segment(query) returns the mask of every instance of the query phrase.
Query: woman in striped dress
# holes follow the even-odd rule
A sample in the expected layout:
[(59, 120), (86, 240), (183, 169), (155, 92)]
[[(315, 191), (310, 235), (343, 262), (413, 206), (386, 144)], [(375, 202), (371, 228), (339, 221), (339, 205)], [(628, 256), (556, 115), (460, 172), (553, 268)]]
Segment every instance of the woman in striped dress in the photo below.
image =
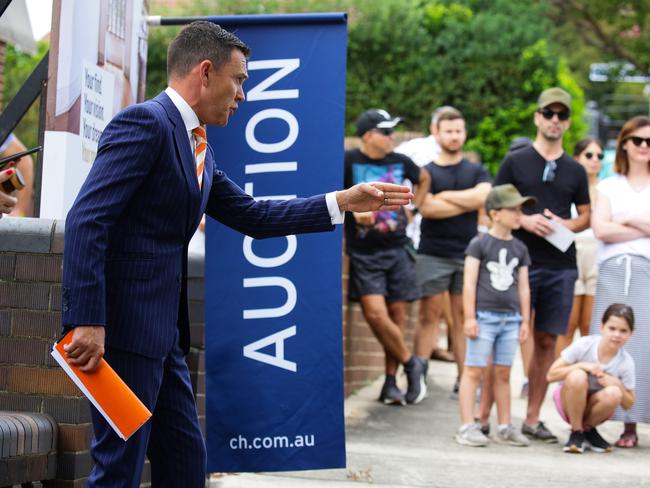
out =
[(650, 210), (650, 117), (638, 116), (629, 120), (623, 127), (617, 141), (615, 165), (615, 175), (598, 183), (598, 197), (592, 216), (592, 227), (596, 237), (600, 240), (598, 252), (599, 272), (591, 329), (591, 334), (598, 333), (598, 319), (612, 302), (624, 303), (633, 307), (638, 320), (636, 332), (625, 347), (635, 361), (636, 369), (637, 396), (634, 406), (626, 412), (618, 409), (614, 418), (625, 423), (624, 432), (616, 443), (617, 447), (635, 447), (638, 442), (636, 427), (637, 422), (650, 423), (650, 321)]

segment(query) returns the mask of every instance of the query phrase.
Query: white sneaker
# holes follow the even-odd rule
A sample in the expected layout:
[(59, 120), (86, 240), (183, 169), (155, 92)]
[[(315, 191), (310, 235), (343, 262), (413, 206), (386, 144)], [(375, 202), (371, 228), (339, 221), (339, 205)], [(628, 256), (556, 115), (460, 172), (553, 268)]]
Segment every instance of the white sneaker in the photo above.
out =
[(459, 428), (455, 436), (456, 440), (459, 444), (475, 447), (481, 447), (489, 445), (489, 439), (481, 432), (480, 425), (475, 423), (464, 427)]
[(530, 440), (524, 435), (510, 424), (504, 429), (498, 429), (497, 436), (497, 440), (502, 443), (514, 446), (522, 447), (526, 447), (530, 445)]

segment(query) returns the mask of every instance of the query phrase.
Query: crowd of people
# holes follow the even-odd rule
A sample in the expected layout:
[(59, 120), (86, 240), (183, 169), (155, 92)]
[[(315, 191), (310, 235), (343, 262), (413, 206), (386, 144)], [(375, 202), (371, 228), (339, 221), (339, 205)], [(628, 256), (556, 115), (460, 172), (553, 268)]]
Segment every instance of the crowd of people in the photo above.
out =
[[(356, 122), (362, 147), (345, 152), (345, 186), (371, 181), (410, 182), (416, 191), (412, 208), (349, 215), (346, 221), (346, 249), (350, 259), (350, 299), (359, 301), (363, 314), (386, 353), (386, 377), (378, 400), (390, 405), (418, 404), (427, 394), (428, 359), (437, 352), (439, 324), (446, 304), (451, 309), (445, 321), (459, 373), (453, 394), (458, 394), (461, 424), (455, 438), (460, 444), (483, 447), (491, 443), (489, 421), (492, 404), (496, 401), (498, 426), (492, 439), (516, 446), (529, 446), (532, 440), (555, 444), (559, 440), (539, 416), (550, 382), (560, 382), (552, 395), (560, 415), (572, 427), (564, 452), (610, 452), (611, 446), (595, 428), (607, 418), (624, 422), (624, 430), (614, 445), (626, 449), (638, 445), (637, 424), (650, 422), (650, 361), (644, 352), (650, 345), (650, 302), (642, 296), (650, 277), (650, 117), (634, 117), (623, 126), (616, 144), (614, 176), (598, 181), (604, 155), (603, 143), (592, 137), (578, 141), (571, 158), (563, 149), (564, 135), (571, 122), (571, 96), (556, 86), (540, 93), (533, 120), (537, 130), (535, 139), (516, 138), (493, 181), (484, 167), (466, 158), (463, 148), (467, 135), (463, 116), (455, 107), (443, 106), (433, 112), (429, 136), (411, 140), (395, 148), (392, 133), (401, 120), (380, 109), (367, 110)], [(510, 369), (519, 344), (523, 356), (527, 405), (521, 429), (512, 426), (510, 406)], [(405, 342), (406, 303), (418, 300), (418, 314), (413, 349)], [(408, 385), (404, 393), (396, 384), (398, 365), (403, 363)], [(573, 342), (577, 330), (583, 338)], [(480, 408), (474, 405), (480, 391)]]

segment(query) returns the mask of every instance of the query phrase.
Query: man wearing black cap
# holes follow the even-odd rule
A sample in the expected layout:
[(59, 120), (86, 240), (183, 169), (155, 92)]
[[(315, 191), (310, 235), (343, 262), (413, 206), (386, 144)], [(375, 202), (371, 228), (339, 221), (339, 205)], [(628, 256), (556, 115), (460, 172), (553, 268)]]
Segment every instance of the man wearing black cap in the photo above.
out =
[[(406, 303), (420, 297), (416, 284), (413, 259), (406, 247), (410, 242), (406, 234), (407, 216), (403, 210), (397, 211), (382, 211), (353, 213), (345, 218), (346, 248), (350, 264), (349, 299), (360, 301), (364, 316), (385, 350), (386, 378), (379, 400), (387, 404), (419, 403), (426, 394), (425, 380), (427, 360), (412, 355), (404, 340), (404, 331), (406, 323)], [(357, 134), (361, 139), (361, 148), (345, 151), (345, 188), (361, 183), (377, 181), (401, 183), (408, 179), (415, 188), (414, 205), (418, 206), (429, 188), (430, 178), (408, 157), (394, 152), (393, 130), (402, 119), (391, 117), (385, 110), (373, 109), (363, 113), (357, 121)], [(404, 365), (408, 383), (406, 395), (397, 387), (395, 376), (400, 363)]]
[[(564, 252), (546, 239), (558, 233), (555, 226), (561, 225), (576, 233), (589, 227), (590, 205), (587, 176), (582, 166), (564, 153), (562, 145), (563, 135), (570, 125), (571, 96), (561, 88), (553, 87), (542, 92), (538, 100), (538, 107), (534, 115), (534, 122), (537, 127), (537, 134), (533, 145), (508, 154), (502, 164), (496, 178), (496, 184), (512, 183), (522, 194), (531, 195), (538, 199), (534, 206), (526, 208), (522, 220), (522, 228), (513, 234), (527, 245), (532, 261), (529, 275), (531, 294), (531, 306), (534, 311), (534, 351), (529, 371), (529, 395), (527, 413), (522, 432), (530, 437), (549, 443), (557, 442), (557, 438), (539, 420), (539, 415), (548, 385), (546, 374), (554, 358), (556, 336), (565, 335), (571, 310), (575, 283), (577, 276), (575, 247), (572, 243)], [(571, 204), (576, 205), (578, 217), (571, 219)]]

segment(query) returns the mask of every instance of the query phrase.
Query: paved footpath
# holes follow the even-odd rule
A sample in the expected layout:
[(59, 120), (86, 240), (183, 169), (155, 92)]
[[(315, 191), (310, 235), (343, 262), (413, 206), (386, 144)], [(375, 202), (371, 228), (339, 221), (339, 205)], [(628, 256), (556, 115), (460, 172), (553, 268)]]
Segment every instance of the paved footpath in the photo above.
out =
[[(370, 484), (377, 487), (412, 487), (547, 488), (564, 487), (613, 488), (650, 487), (650, 426), (640, 426), (640, 446), (635, 449), (615, 449), (613, 453), (599, 454), (588, 451), (582, 455), (563, 454), (561, 447), (568, 437), (569, 429), (559, 417), (549, 399), (542, 409), (542, 418), (553, 432), (559, 436), (561, 444), (549, 445), (535, 443), (529, 448), (520, 448), (493, 444), (486, 448), (461, 447), (453, 440), (458, 421), (457, 403), (449, 397), (455, 374), (455, 366), (437, 361), (429, 363), (429, 396), (417, 406), (387, 407), (375, 401), (382, 383), (376, 382), (346, 400), (347, 469), (255, 474), (232, 474), (211, 478), (210, 488), (305, 487), (357, 487)], [(609, 422), (599, 429), (605, 438), (612, 442), (617, 439), (622, 427), (620, 423)], [(512, 406), (514, 425), (520, 426), (526, 403), (514, 396)], [(513, 386), (521, 386), (520, 362), (513, 367)]]

